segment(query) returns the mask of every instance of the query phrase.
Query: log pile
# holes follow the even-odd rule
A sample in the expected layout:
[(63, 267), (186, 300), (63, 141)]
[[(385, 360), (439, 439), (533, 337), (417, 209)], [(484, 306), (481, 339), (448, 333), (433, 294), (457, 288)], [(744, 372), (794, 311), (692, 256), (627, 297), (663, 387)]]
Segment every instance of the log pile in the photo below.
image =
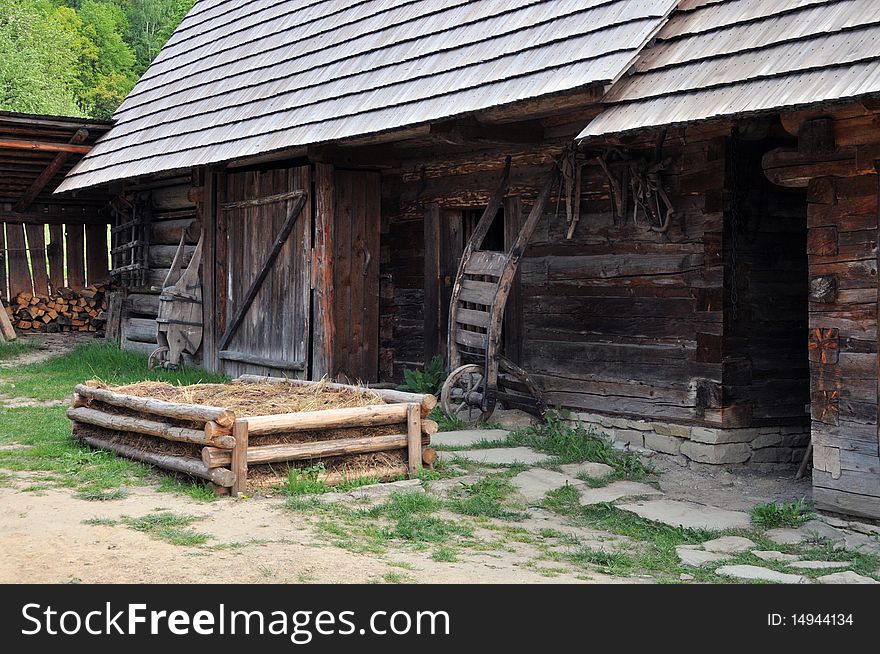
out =
[(21, 292), (14, 296), (10, 304), (5, 310), (15, 328), (23, 332), (44, 332), (48, 333), (71, 332), (103, 332), (106, 321), (107, 298), (109, 289), (108, 284), (95, 284), (78, 291), (68, 288), (61, 288), (49, 295)]
[[(202, 478), (212, 483), (216, 494), (236, 496), (248, 490), (248, 467), (282, 471), (286, 476), (286, 468), (332, 460), (345, 461), (352, 457), (393, 454), (399, 462), (394, 470), (414, 474), (425, 464), (431, 466), (437, 457), (429, 447), (431, 435), (437, 432), (438, 424), (424, 417), (436, 404), (436, 397), (385, 390), (374, 391), (383, 404), (257, 416), (237, 416), (229, 408), (166, 401), (105, 388), (98, 381), (76, 386), (71, 406), (67, 414), (73, 425), (73, 432), (84, 444), (175, 472)], [(377, 467), (352, 472), (343, 467), (324, 476), (327, 485), (366, 476), (386, 477)], [(291, 387), (311, 384), (318, 393), (329, 385), (322, 382), (271, 380), (270, 384), (289, 383)], [(232, 384), (266, 383), (268, 379), (245, 376)], [(356, 387), (333, 384), (328, 386), (364, 392)], [(252, 487), (266, 485), (256, 480)]]

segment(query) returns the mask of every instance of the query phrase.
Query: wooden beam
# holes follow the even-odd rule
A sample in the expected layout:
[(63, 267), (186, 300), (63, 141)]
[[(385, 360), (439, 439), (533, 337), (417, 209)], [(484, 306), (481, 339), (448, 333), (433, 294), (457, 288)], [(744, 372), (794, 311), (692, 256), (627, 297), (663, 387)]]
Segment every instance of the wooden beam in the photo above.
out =
[(99, 216), (99, 207), (94, 207), (92, 212), (85, 214), (81, 211), (67, 212), (54, 212), (30, 211), (18, 212), (4, 209), (0, 206), (0, 222), (20, 224), (53, 225), (58, 225), (71, 223), (92, 224), (106, 224), (107, 221)]
[[(53, 160), (34, 181), (15, 206), (15, 211), (23, 211), (27, 209), (33, 201), (46, 186), (56, 175), (69, 158), (70, 152), (62, 151), (57, 154)], [(78, 145), (84, 142), (88, 138), (89, 134), (88, 130), (84, 129), (79, 129), (69, 141), (69, 145)]]
[(261, 416), (248, 418), (250, 434), (260, 435), (292, 431), (310, 431), (324, 429), (342, 429), (346, 428), (403, 424), (407, 419), (407, 404), (386, 404), (380, 405), (311, 411)]
[(334, 278), (334, 241), (336, 204), (335, 200), (334, 167), (329, 164), (316, 163), (315, 168), (315, 235), (312, 283), (314, 288), (313, 301), (313, 311), (314, 319), (312, 339), (312, 377), (317, 380), (332, 373), (334, 365), (335, 319)]
[(80, 396), (114, 406), (128, 409), (142, 413), (151, 414), (186, 421), (206, 423), (210, 421), (224, 427), (230, 427), (235, 422), (235, 414), (230, 410), (225, 408), (194, 404), (174, 403), (156, 399), (134, 396), (116, 392), (107, 389), (97, 388), (81, 384), (76, 386), (74, 390)]
[(14, 139), (0, 139), (0, 149), (6, 149), (23, 150), (45, 152), (54, 152), (80, 154), (86, 154), (91, 151), (92, 146), (88, 145), (79, 145), (67, 143), (55, 143), (39, 141)]
[[(246, 491), (247, 485), (248, 461), (249, 437), (249, 426), (247, 420), (236, 420), (233, 426), (233, 436), (235, 443), (231, 453), (231, 466), (234, 477), (231, 489), (231, 493), (233, 497), (237, 497), (242, 493)], [(204, 448), (203, 455), (205, 450), (210, 448)]]

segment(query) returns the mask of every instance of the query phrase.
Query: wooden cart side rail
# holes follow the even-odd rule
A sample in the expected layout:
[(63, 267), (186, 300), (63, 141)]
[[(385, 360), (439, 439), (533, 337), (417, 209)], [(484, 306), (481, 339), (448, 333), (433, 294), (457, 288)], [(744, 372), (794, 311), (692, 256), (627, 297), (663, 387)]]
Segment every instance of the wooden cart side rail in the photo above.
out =
[(405, 403), (419, 403), (422, 416), (426, 416), (437, 404), (437, 399), (434, 395), (413, 393), (388, 389), (378, 389), (361, 387), (345, 384), (273, 377), (245, 374), (235, 379), (232, 383), (288, 383), (296, 386), (309, 387), (321, 384), (326, 388), (337, 390), (348, 390), (360, 392), (372, 392), (390, 404)]
[[(389, 435), (347, 438), (324, 441), (296, 443), (283, 443), (267, 445), (248, 446), (246, 462), (250, 465), (306, 460), (349, 455), (399, 450), (407, 448), (409, 443), (409, 434), (402, 433)], [(202, 451), (202, 461), (209, 468), (231, 465), (233, 461), (233, 452), (213, 447), (204, 447)], [(421, 461), (422, 446), (430, 443), (430, 437), (419, 435), (417, 453)]]
[(223, 448), (230, 448), (233, 444), (232, 437), (227, 435), (219, 435), (212, 438), (203, 431), (169, 425), (165, 423), (128, 416), (104, 413), (100, 410), (82, 407), (72, 407), (67, 410), (67, 415), (70, 420), (75, 422), (99, 427), (110, 430), (155, 436), (166, 440), (191, 443), (199, 445), (211, 445)]
[(466, 245), (462, 254), (452, 291), (450, 302), (447, 342), (447, 349), (449, 360), (447, 364), (449, 370), (453, 370), (460, 365), (459, 351), (454, 336), (457, 326), (456, 318), (458, 309), (459, 299), (462, 292), (462, 282), (474, 251), (480, 247), (504, 202), (504, 198), (508, 191), (511, 165), (511, 156), (506, 158), (504, 171), (497, 187)]
[(118, 407), (180, 420), (205, 423), (211, 421), (223, 427), (231, 427), (235, 420), (235, 414), (230, 409), (205, 405), (174, 403), (156, 399), (133, 396), (80, 384), (75, 387), (75, 392), (82, 397), (98, 401)]
[(144, 451), (134, 447), (91, 436), (82, 436), (81, 440), (92, 447), (112, 451), (122, 456), (173, 471), (187, 474), (211, 481), (219, 486), (228, 487), (233, 486), (234, 476), (230, 469), (220, 468), (208, 468), (202, 461), (192, 458), (180, 457)]

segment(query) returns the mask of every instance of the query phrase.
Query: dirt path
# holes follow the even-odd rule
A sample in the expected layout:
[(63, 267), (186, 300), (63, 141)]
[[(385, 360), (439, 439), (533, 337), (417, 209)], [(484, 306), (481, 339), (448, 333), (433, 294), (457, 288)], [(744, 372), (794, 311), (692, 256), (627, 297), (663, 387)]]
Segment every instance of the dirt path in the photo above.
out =
[(30, 364), (41, 363), (55, 357), (69, 353), (78, 345), (82, 343), (95, 342), (94, 334), (82, 333), (84, 334), (70, 332), (61, 334), (29, 334), (19, 337), (39, 343), (39, 348), (28, 351), (16, 357), (0, 362), (0, 369), (8, 369)]
[[(622, 580), (591, 572), (589, 581), (568, 573), (549, 578), (523, 565), (535, 554), (530, 546), (516, 543), (509, 550), (469, 554), (454, 564), (430, 560), (430, 550), (418, 552), (403, 548), (387, 555), (353, 553), (319, 539), (311, 518), (284, 510), (276, 497), (207, 503), (146, 488), (136, 488), (122, 501), (93, 502), (77, 499), (68, 490), (54, 489), (37, 492), (21, 492), (21, 485), (35, 481), (32, 475), (16, 477), (0, 493), (0, 583), (59, 583), (75, 581), (96, 583), (365, 583), (387, 581), (389, 575), (399, 581), (426, 583), (549, 583), (595, 582), (630, 583), (639, 579)], [(193, 547), (173, 545), (122, 525), (108, 526), (84, 524), (85, 519), (139, 517), (162, 509), (201, 517), (191, 529), (211, 536), (207, 544)]]

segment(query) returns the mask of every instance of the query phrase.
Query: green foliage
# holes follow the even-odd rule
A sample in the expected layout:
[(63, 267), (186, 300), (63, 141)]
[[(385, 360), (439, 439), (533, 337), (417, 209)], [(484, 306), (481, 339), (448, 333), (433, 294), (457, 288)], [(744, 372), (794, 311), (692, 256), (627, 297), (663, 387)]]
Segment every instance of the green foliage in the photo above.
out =
[(570, 427), (562, 413), (548, 412), (545, 423), (532, 426), (512, 433), (507, 439), (510, 445), (525, 446), (554, 455), (559, 463), (591, 461), (611, 466), (615, 471), (611, 479), (606, 480), (620, 479), (641, 480), (653, 472), (636, 454), (616, 450), (607, 440), (594, 430), (586, 430), (582, 426)]
[(523, 520), (528, 516), (524, 513), (511, 510), (504, 505), (504, 500), (514, 491), (514, 487), (508, 479), (498, 476), (490, 476), (474, 484), (466, 486), (457, 496), (450, 499), (448, 505), (451, 510), (462, 515), (481, 516), (507, 520)]
[(759, 504), (753, 507), (750, 512), (753, 524), (757, 527), (767, 529), (785, 526), (798, 527), (810, 517), (811, 511), (804, 498), (802, 498), (794, 502), (781, 504), (769, 503)]
[(30, 340), (20, 338), (14, 341), (8, 341), (0, 342), (0, 361), (13, 358), (37, 348), (38, 346), (37, 342)]
[(124, 517), (123, 522), (132, 529), (146, 533), (155, 538), (177, 545), (191, 546), (203, 544), (208, 539), (207, 535), (189, 531), (184, 528), (199, 520), (196, 516), (175, 514), (169, 511), (160, 511), (137, 518)]
[(398, 390), (416, 393), (439, 395), (446, 377), (445, 365), (441, 357), (435, 356), (426, 366), (424, 371), (413, 369), (408, 369), (404, 370), (404, 375), (405, 383), (398, 386)]
[(109, 118), (135, 84), (193, 4), (195, 0), (0, 0), (0, 110), (34, 113)]
[(309, 494), (318, 494), (328, 492), (330, 489), (324, 482), (319, 480), (318, 476), (326, 470), (323, 464), (318, 464), (304, 469), (290, 468), (288, 472), (288, 481), (284, 491), (290, 496)]

